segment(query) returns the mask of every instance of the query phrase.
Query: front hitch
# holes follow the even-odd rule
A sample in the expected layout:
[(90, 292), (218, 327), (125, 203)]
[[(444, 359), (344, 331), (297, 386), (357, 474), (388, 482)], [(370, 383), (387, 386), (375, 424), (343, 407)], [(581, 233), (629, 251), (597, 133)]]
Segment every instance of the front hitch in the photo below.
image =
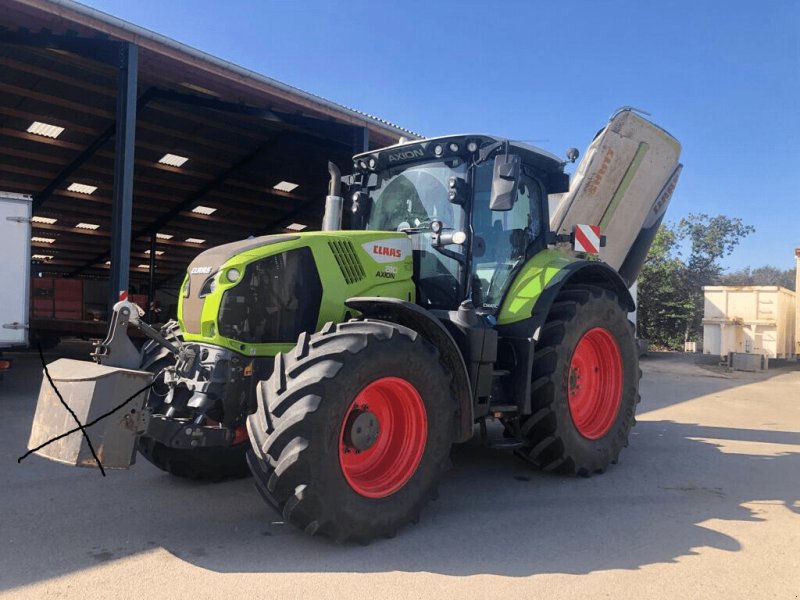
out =
[(193, 366), (196, 355), (195, 349), (178, 341), (174, 343), (168, 340), (157, 330), (142, 320), (145, 311), (136, 304), (126, 300), (114, 304), (113, 312), (106, 338), (97, 344), (91, 356), (99, 364), (106, 366), (134, 369), (138, 369), (142, 361), (142, 354), (131, 341), (127, 334), (127, 327), (132, 324), (147, 337), (168, 350), (181, 363)]

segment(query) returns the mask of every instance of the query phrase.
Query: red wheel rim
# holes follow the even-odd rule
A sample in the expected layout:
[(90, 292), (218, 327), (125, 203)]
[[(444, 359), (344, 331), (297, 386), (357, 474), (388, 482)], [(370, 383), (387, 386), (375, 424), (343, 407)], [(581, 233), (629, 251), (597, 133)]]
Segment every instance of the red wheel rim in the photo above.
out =
[[(422, 399), (414, 386), (404, 379), (393, 377), (385, 377), (368, 384), (349, 406), (341, 425), (339, 439), (339, 459), (343, 474), (351, 488), (360, 495), (370, 498), (383, 498), (395, 493), (404, 486), (413, 475), (421, 460), (427, 440), (427, 416)], [(354, 421), (361, 414), (371, 414), (377, 422), (377, 436), (368, 448), (357, 450), (352, 441)]]
[(603, 328), (593, 328), (585, 333), (575, 349), (570, 363), (568, 385), (569, 407), (573, 422), (579, 433), (586, 438), (594, 440), (606, 435), (616, 419), (621, 402), (623, 379), (622, 360), (618, 345), (609, 331)]

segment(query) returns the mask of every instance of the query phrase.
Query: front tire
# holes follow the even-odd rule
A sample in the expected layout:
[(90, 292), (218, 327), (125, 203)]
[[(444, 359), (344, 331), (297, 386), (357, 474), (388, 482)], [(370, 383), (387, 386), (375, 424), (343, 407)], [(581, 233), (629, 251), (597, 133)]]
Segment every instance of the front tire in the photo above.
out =
[(286, 520), (310, 534), (322, 534), (337, 540), (368, 541), (378, 536), (392, 536), (400, 526), (417, 519), (424, 505), (433, 497), (440, 478), (448, 463), (455, 430), (456, 401), (450, 387), (452, 377), (440, 362), (437, 350), (411, 329), (387, 322), (366, 320), (327, 325), (318, 334), (302, 334), (294, 351), (276, 356), (274, 375), (258, 386), (257, 411), (247, 419), (253, 450), (248, 459), (261, 494)]
[(557, 298), (540, 333), (534, 357), (532, 388), (532, 414), (522, 420), (520, 428), (524, 445), (518, 454), (543, 470), (585, 476), (604, 471), (610, 463), (615, 463), (622, 448), (627, 446), (630, 429), (635, 422), (635, 409), (639, 399), (639, 377), (638, 356), (631, 324), (627, 318), (627, 311), (612, 292), (592, 286), (576, 286), (562, 291)]

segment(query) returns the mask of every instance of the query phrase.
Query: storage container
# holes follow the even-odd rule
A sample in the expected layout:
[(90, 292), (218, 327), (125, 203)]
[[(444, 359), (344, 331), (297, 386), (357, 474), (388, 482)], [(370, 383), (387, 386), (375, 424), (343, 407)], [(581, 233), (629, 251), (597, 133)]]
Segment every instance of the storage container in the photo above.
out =
[(795, 322), (796, 316), (795, 293), (779, 286), (704, 286), (703, 353), (723, 357), (732, 352), (762, 354), (770, 358), (789, 358), (795, 355)]

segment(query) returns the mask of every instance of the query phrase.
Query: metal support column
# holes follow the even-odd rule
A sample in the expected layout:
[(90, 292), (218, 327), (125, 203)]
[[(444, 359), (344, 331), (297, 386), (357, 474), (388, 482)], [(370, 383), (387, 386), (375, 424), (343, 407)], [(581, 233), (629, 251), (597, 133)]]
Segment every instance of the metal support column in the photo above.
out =
[(148, 301), (146, 309), (148, 317), (148, 322), (152, 323), (154, 322), (152, 309), (155, 298), (155, 280), (156, 268), (157, 246), (157, 237), (155, 232), (152, 232), (150, 236), (149, 270)]
[(120, 47), (116, 116), (115, 152), (111, 241), (111, 278), (109, 284), (109, 316), (113, 306), (123, 295), (127, 297), (129, 283), (133, 180), (138, 70), (138, 46), (128, 43)]
[(369, 151), (369, 129), (366, 127), (353, 127), (353, 137), (352, 148), (353, 154), (357, 154)]
[(361, 152), (365, 152), (369, 151), (369, 129), (364, 126), (362, 134), (362, 147)]

